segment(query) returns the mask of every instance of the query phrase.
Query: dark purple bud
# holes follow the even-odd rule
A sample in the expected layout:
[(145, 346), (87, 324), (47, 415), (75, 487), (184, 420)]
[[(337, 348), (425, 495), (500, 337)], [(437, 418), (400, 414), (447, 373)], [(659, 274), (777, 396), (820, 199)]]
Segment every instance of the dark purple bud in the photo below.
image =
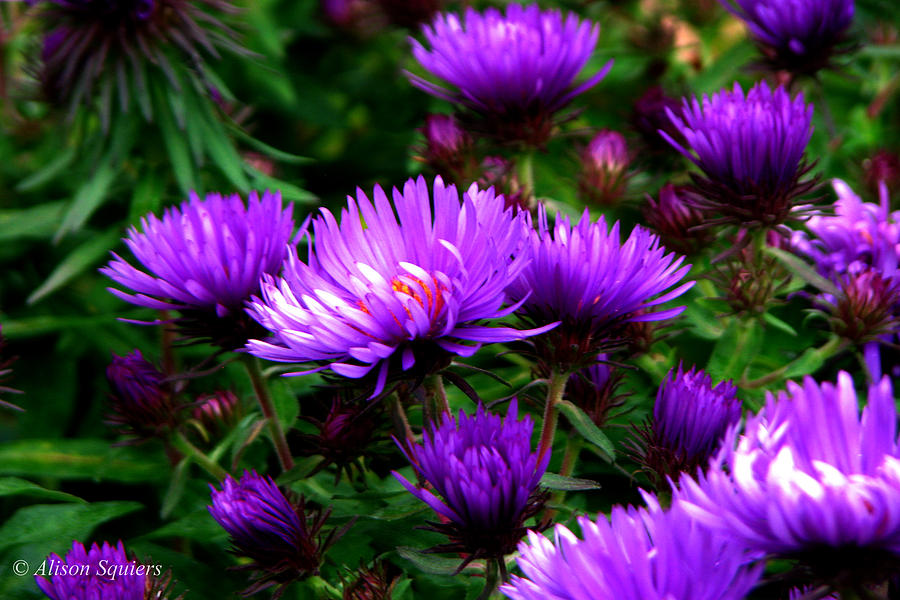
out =
[(176, 424), (179, 407), (175, 403), (171, 389), (165, 380), (165, 375), (143, 357), (138, 349), (129, 354), (121, 357), (113, 354), (113, 361), (107, 368), (107, 378), (111, 391), (112, 414), (108, 417), (108, 423), (121, 426), (122, 433), (134, 434), (140, 437), (159, 435)]

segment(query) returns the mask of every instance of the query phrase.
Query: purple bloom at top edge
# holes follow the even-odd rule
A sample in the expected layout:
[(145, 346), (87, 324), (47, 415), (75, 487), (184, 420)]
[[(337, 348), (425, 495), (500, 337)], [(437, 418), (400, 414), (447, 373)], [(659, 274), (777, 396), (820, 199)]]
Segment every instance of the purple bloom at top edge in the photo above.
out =
[(513, 600), (742, 600), (762, 575), (763, 564), (752, 565), (754, 557), (743, 546), (717, 534), (692, 518), (678, 506), (664, 512), (654, 497), (645, 495), (648, 508), (614, 506), (609, 519), (601, 514), (595, 521), (583, 516), (578, 521), (582, 534), (578, 537), (562, 524), (555, 525), (553, 541), (535, 532), (528, 532), (528, 542), (520, 543), (518, 563), (524, 576), (516, 576), (499, 590)]
[(826, 581), (843, 575), (862, 578), (866, 571), (891, 560), (896, 568), (900, 554), (900, 520), (896, 509), (900, 504), (900, 452), (897, 441), (897, 411), (888, 377), (868, 387), (868, 403), (860, 415), (857, 396), (850, 374), (841, 371), (836, 384), (817, 382), (808, 376), (800, 383), (788, 382), (786, 391), (768, 395), (766, 404), (756, 416), (749, 417), (742, 435), (733, 430), (706, 474), (681, 479), (673, 500), (703, 523), (759, 552), (801, 560), (818, 578)]
[(542, 10), (535, 4), (526, 6), (511, 2), (504, 13), (493, 7), (480, 12), (468, 7), (463, 18), (451, 13), (439, 14), (431, 25), (422, 27), (427, 46), (411, 38), (413, 55), (428, 72), (457, 89), (451, 91), (413, 74), (407, 74), (412, 84), (428, 93), (455, 103), (483, 117), (505, 123), (518, 132), (506, 135), (523, 138), (536, 137), (535, 142), (541, 143), (546, 139), (553, 114), (564, 107), (576, 96), (599, 82), (612, 66), (611, 62), (579, 86), (573, 82), (590, 57), (598, 39), (599, 27), (570, 13), (564, 16), (559, 10)]
[(434, 180), (433, 193), (423, 177), (408, 180), (401, 190), (393, 189), (393, 204), (380, 186), (375, 188), (372, 201), (358, 188), (356, 198), (349, 197), (339, 221), (325, 208), (313, 222), (307, 262), (302, 262), (291, 248), (282, 277), (265, 276), (261, 298), (255, 298), (248, 312), (273, 335), (268, 340), (250, 340), (246, 349), (263, 359), (282, 362), (314, 362), (344, 377), (359, 378), (375, 373), (374, 394), (381, 392), (390, 373), (397, 374), (416, 367), (428, 371), (443, 367), (453, 355), (470, 356), (484, 343), (512, 341), (533, 335), (540, 330), (522, 331), (490, 323), (515, 311), (517, 305), (507, 306), (506, 287), (519, 275), (528, 260), (523, 251), (530, 222), (528, 215), (504, 208), (504, 198), (472, 186), (460, 197), (455, 186), (445, 186), (440, 177)]
[(831, 56), (847, 39), (847, 33), (853, 21), (855, 8), (853, 0), (718, 0), (724, 7), (746, 24), (754, 41), (760, 46), (764, 54), (764, 60), (776, 69), (785, 69), (797, 74), (814, 75), (819, 69), (829, 66)]
[[(144, 600), (147, 587), (147, 571), (136, 569), (137, 563), (126, 554), (122, 540), (114, 547), (105, 541), (101, 547), (94, 543), (88, 551), (80, 541), (74, 541), (71, 549), (64, 559), (52, 553), (37, 570), (35, 581), (42, 592), (52, 600)], [(107, 575), (114, 568), (115, 576)], [(43, 572), (48, 573), (49, 577), (39, 576)]]
[(453, 544), (441, 548), (447, 551), (458, 551), (495, 558), (512, 552), (524, 533), (524, 521), (534, 514), (542, 503), (536, 496), (538, 485), (549, 461), (549, 452), (540, 460), (531, 443), (533, 420), (527, 415), (521, 419), (517, 418), (517, 402), (512, 400), (505, 418), (487, 412), (480, 405), (475, 415), (467, 416), (461, 410), (456, 419), (446, 413), (441, 424), (424, 433), (422, 444), (399, 445), (416, 470), (432, 487), (436, 493), (413, 485), (395, 471), (394, 476), (414, 495), (451, 523), (435, 528), (449, 534)]

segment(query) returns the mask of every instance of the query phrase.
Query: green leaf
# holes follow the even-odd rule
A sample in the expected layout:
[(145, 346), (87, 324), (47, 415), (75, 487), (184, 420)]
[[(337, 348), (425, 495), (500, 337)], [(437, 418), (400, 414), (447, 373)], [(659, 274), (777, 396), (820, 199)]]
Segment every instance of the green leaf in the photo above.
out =
[(223, 541), (228, 537), (227, 533), (211, 516), (208, 511), (204, 508), (175, 521), (167, 524), (145, 535), (141, 539), (183, 538), (206, 543), (210, 542)]
[(132, 482), (158, 481), (167, 478), (169, 469), (164, 459), (155, 452), (140, 452), (137, 448), (129, 447), (111, 448), (108, 441), (88, 439), (64, 439), (44, 440), (27, 439), (6, 443), (0, 446), (0, 475), (51, 477), (62, 479), (87, 479)]
[(765, 322), (793, 337), (797, 337), (798, 332), (789, 324), (772, 314), (767, 312), (762, 316)]
[[(397, 548), (397, 554), (413, 563), (417, 568), (426, 573), (438, 575), (454, 575), (462, 561), (462, 558), (448, 558), (440, 557), (420, 551), (414, 548), (407, 546), (401, 546)], [(474, 567), (466, 567), (462, 572), (464, 573), (470, 570), (474, 570)]]
[(96, 526), (102, 523), (143, 508), (140, 503), (128, 501), (112, 501), (89, 504), (69, 504), (35, 505), (24, 507), (15, 512), (0, 528), (0, 551), (16, 545), (65, 539), (70, 542), (74, 539), (84, 540)]
[(77, 502), (84, 503), (84, 500), (71, 494), (55, 490), (47, 489), (27, 480), (14, 477), (4, 477), (0, 479), (0, 497), (21, 495), (52, 500), (58, 500), (68, 502)]
[(259, 152), (275, 160), (289, 164), (307, 164), (315, 162), (314, 159), (286, 152), (271, 146), (255, 138), (236, 125), (229, 124), (228, 130), (238, 139), (244, 142)]
[(22, 238), (47, 238), (51, 237), (61, 219), (66, 202), (51, 202), (20, 210), (0, 210), (0, 242), (5, 242)]
[(818, 347), (807, 348), (797, 359), (794, 359), (781, 379), (789, 379), (801, 377), (814, 373), (823, 366), (828, 355), (824, 355)]
[(247, 167), (253, 180), (253, 187), (257, 189), (263, 189), (276, 190), (280, 191), (284, 200), (308, 204), (318, 202), (318, 196), (284, 180), (269, 176), (251, 167)]
[(775, 257), (789, 270), (803, 280), (812, 285), (821, 291), (835, 296), (839, 294), (839, 290), (832, 282), (818, 274), (812, 267), (795, 255), (780, 249), (771, 247), (766, 247), (765, 252)]
[(192, 461), (190, 457), (184, 457), (177, 465), (174, 470), (167, 489), (162, 501), (162, 505), (160, 511), (160, 515), (163, 519), (167, 519), (180, 501), (184, 494), (189, 468)]
[(571, 477), (553, 473), (545, 472), (541, 479), (540, 485), (550, 490), (563, 491), (574, 491), (593, 490), (601, 488), (600, 484), (593, 480)]
[(193, 163), (185, 134), (177, 126), (170, 111), (165, 109), (165, 102), (164, 92), (160, 89), (160, 85), (153, 85), (153, 91), (154, 101), (158, 107), (156, 118), (176, 180), (185, 197), (198, 188)]
[(285, 429), (291, 428), (299, 415), (299, 404), (296, 393), (293, 391), (289, 382), (286, 378), (277, 378), (268, 380), (268, 384), (274, 406), (278, 417)]
[(119, 235), (117, 231), (109, 231), (104, 235), (92, 236), (87, 241), (70, 252), (57, 266), (43, 283), (29, 295), (26, 301), (27, 304), (31, 305), (56, 291), (93, 266), (108, 254), (118, 241)]
[(54, 244), (67, 234), (76, 231), (82, 227), (93, 213), (104, 201), (117, 174), (117, 169), (110, 160), (104, 160), (97, 168), (92, 175), (77, 191), (54, 237)]
[(155, 213), (162, 207), (162, 200), (165, 193), (166, 178), (155, 174), (150, 174), (149, 176), (145, 176), (137, 181), (132, 197), (129, 213), (129, 222), (136, 222), (142, 217), (151, 213)]
[(574, 404), (568, 401), (562, 401), (557, 404), (559, 411), (564, 414), (571, 425), (588, 441), (598, 447), (602, 451), (602, 455), (609, 462), (615, 461), (615, 450), (613, 444), (609, 439), (596, 425), (587, 414)]
[[(247, 193), (251, 187), (244, 171), (244, 162), (238, 153), (233, 142), (209, 106), (201, 106), (197, 108), (198, 113), (195, 117), (201, 125), (205, 144), (211, 158), (231, 183), (241, 191)], [(205, 101), (203, 105), (209, 105)]]
[(739, 379), (744, 373), (761, 349), (764, 336), (764, 331), (756, 320), (745, 321), (735, 318), (731, 322), (725, 332), (716, 343), (706, 369), (714, 382), (730, 379)]
[(21, 181), (16, 185), (15, 190), (19, 192), (29, 191), (38, 188), (66, 170), (76, 156), (76, 148), (72, 146), (65, 148), (65, 149), (40, 169), (30, 175)]

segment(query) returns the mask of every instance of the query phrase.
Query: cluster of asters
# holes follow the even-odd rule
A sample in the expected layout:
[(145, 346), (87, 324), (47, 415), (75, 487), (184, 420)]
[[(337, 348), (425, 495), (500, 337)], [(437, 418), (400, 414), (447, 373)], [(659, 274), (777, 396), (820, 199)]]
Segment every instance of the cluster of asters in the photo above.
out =
[[(775, 584), (791, 595), (867, 595), (900, 569), (900, 462), (896, 409), (889, 380), (874, 376), (861, 415), (852, 377), (842, 371), (836, 383), (790, 383), (744, 421), (735, 385), (694, 368), (671, 370), (658, 390), (652, 418), (632, 431), (629, 448), (660, 496), (644, 493), (646, 508), (616, 506), (609, 517), (578, 518), (581, 536), (558, 524), (551, 539), (542, 534), (554, 517), (541, 484), (553, 452), (557, 405), (571, 400), (600, 427), (625, 398), (617, 393), (616, 353), (633, 346), (644, 324), (675, 319), (686, 307), (668, 305), (692, 288), (683, 254), (695, 253), (710, 228), (736, 224), (742, 240), (780, 230), (811, 211), (806, 197), (816, 185), (805, 157), (813, 111), (801, 94), (760, 82), (745, 93), (740, 85), (665, 108), (669, 123), (658, 134), (696, 166), (689, 187), (666, 186), (650, 209), (656, 234), (638, 225), (623, 240), (622, 225), (584, 213), (577, 222), (537, 206), (537, 219), (491, 187), (446, 185), (442, 177), (409, 179), (401, 188), (358, 190), (337, 214), (325, 208), (298, 228), (277, 194), (196, 197), (130, 230), (126, 242), (140, 268), (117, 255), (102, 272), (125, 289), (112, 292), (135, 305), (165, 312), (159, 323), (225, 351), (291, 365), (291, 376), (320, 372), (355, 393), (352, 400), (334, 402), (316, 437), (346, 467), (348, 445), (366, 445), (374, 427), (359, 407), (422, 388), (445, 369), (489, 344), (505, 343), (529, 357), (548, 388), (540, 445), (533, 446), (534, 421), (513, 398), (503, 418), (479, 404), (474, 415), (438, 411), (417, 437), (406, 422), (394, 440), (413, 468), (416, 482), (395, 471), (398, 482), (437, 514), (429, 526), (447, 541), (426, 551), (459, 554), (459, 570), (476, 561), (485, 565), (488, 596), (499, 574), (502, 593), (511, 599), (741, 599), (759, 585), (768, 559), (783, 559), (794, 567)], [(461, 108), (456, 117), (432, 117), (425, 126), (428, 160), (458, 174), (476, 172), (482, 163), (459, 157), (476, 136), (533, 147), (544, 145), (559, 124), (558, 113), (605, 75), (610, 64), (578, 86), (573, 82), (597, 44), (598, 28), (573, 16), (512, 3), (507, 9), (439, 15), (422, 31), (428, 46), (413, 39), (413, 54), (423, 68), (455, 88), (447, 89), (411, 73), (412, 84)], [(821, 300), (833, 308), (836, 332), (860, 343), (882, 338), (896, 329), (896, 220), (886, 205), (867, 205), (840, 184), (836, 217), (816, 216), (807, 222), (814, 239), (798, 233), (793, 241), (837, 290)], [(211, 490), (210, 515), (227, 531), (252, 578), (248, 595), (273, 586), (278, 597), (292, 581), (319, 573), (327, 550), (352, 524), (328, 525), (329, 510), (278, 486), (272, 478), (247, 470), (239, 479), (227, 474)], [(810, 75), (845, 41), (853, 2), (747, 2), (725, 5), (745, 21), (773, 67)], [(108, 372), (116, 399), (112, 422), (155, 434), (172, 427), (176, 385), (136, 353), (116, 360)], [(583, 191), (602, 203), (622, 192), (630, 158), (619, 135), (603, 130), (584, 149)], [(145, 571), (116, 582), (103, 577), (36, 578), (50, 598), (160, 598), (166, 577)], [(130, 563), (122, 547), (76, 545), (62, 563), (91, 566), (104, 557)], [(237, 400), (224, 393), (189, 406), (192, 417), (226, 420)], [(155, 16), (156, 2), (143, 2), (126, 16), (134, 30)], [(358, 589), (391, 589), (391, 581), (376, 565)], [(520, 575), (508, 576), (506, 558), (518, 548)], [(280, 451), (291, 452), (276, 425), (271, 433)], [(74, 10), (87, 3), (57, 2), (58, 10)], [(263, 414), (274, 423), (262, 393), (257, 390)]]

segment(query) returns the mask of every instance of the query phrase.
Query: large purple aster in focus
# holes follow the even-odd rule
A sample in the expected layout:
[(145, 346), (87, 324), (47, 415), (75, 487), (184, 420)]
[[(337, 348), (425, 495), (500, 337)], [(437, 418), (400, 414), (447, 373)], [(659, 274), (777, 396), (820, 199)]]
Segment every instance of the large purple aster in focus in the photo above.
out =
[(700, 169), (702, 175), (692, 173), (694, 192), (692, 200), (699, 209), (717, 212), (721, 218), (710, 220), (710, 224), (734, 222), (746, 226), (771, 226), (779, 224), (807, 208), (796, 201), (816, 187), (815, 179), (803, 179), (812, 167), (805, 162), (804, 152), (811, 137), (813, 106), (805, 103), (802, 92), (792, 98), (782, 86), (773, 90), (764, 82), (759, 82), (745, 94), (739, 84), (735, 83), (732, 91), (722, 90), (709, 97), (685, 99), (681, 115), (670, 112), (671, 120), (684, 136), (683, 143), (661, 129), (660, 134)]
[(279, 273), (294, 229), (291, 205), (283, 208), (280, 194), (266, 192), (261, 197), (253, 191), (245, 205), (239, 196), (207, 195), (204, 200), (193, 194), (189, 201), (166, 210), (161, 220), (152, 214), (141, 219), (141, 232), (133, 226), (124, 241), (145, 270), (136, 268), (117, 255), (101, 272), (133, 293), (110, 288), (113, 294), (135, 305), (161, 310), (176, 309), (183, 315), (177, 322), (187, 335), (209, 339), (231, 348), (243, 345), (249, 333), (258, 330), (244, 312), (244, 302), (259, 292), (261, 275)]
[(849, 29), (854, 18), (854, 0), (718, 0), (723, 6), (746, 24), (754, 41), (763, 53), (764, 61), (773, 70), (785, 70), (797, 75), (813, 75), (821, 69), (830, 66), (834, 53), (846, 50)]
[(850, 375), (841, 371), (836, 384), (818, 383), (808, 376), (801, 384), (789, 382), (786, 391), (770, 396), (759, 414), (748, 419), (743, 435), (729, 439), (704, 476), (682, 478), (675, 499), (698, 520), (753, 549), (771, 555), (798, 560), (804, 577), (839, 589), (883, 581), (900, 566), (900, 449), (897, 442), (897, 414), (890, 381), (886, 378), (868, 388), (868, 403), (860, 415), (857, 396)]
[(504, 198), (472, 186), (460, 198), (455, 186), (445, 186), (440, 177), (435, 179), (432, 199), (426, 179), (420, 177), (393, 191), (393, 207), (383, 189), (376, 187), (371, 201), (360, 189), (341, 214), (340, 224), (326, 208), (314, 222), (307, 262), (303, 263), (291, 249), (281, 278), (266, 277), (262, 285), (262, 298), (254, 301), (249, 312), (273, 335), (269, 340), (251, 340), (246, 347), (253, 354), (267, 360), (286, 362), (316, 362), (343, 377), (360, 378), (374, 372), (374, 394), (381, 392), (390, 373), (413, 377), (445, 367), (453, 355), (470, 356), (484, 343), (518, 340), (534, 334), (484, 322), (508, 316), (517, 306), (506, 306), (506, 287), (520, 274), (528, 259), (523, 254), (529, 215), (504, 208)]
[(613, 507), (609, 521), (603, 514), (596, 521), (580, 516), (578, 520), (582, 533), (581, 539), (563, 525), (556, 525), (553, 541), (535, 532), (528, 532), (528, 543), (522, 541), (518, 563), (524, 575), (499, 588), (511, 600), (742, 600), (760, 578), (763, 565), (751, 566), (752, 558), (741, 545), (719, 535), (692, 519), (686, 511), (678, 506), (664, 512), (653, 497), (645, 496), (649, 508)]
[(623, 326), (632, 322), (665, 320), (681, 314), (685, 307), (676, 307), (652, 312), (647, 310), (681, 296), (694, 282), (680, 283), (691, 267), (660, 245), (657, 237), (642, 227), (635, 227), (626, 240), (622, 242), (618, 221), (610, 228), (603, 217), (594, 223), (586, 209), (578, 223), (573, 226), (568, 217), (557, 216), (555, 227), (550, 227), (545, 209), (540, 207), (538, 231), (531, 231), (530, 260), (520, 277), (508, 288), (512, 298), (522, 303), (518, 312), (531, 323), (538, 325), (559, 321), (561, 326), (531, 340), (547, 374), (553, 369), (568, 372), (579, 366), (589, 366), (603, 347), (622, 342)]
[(468, 553), (464, 564), (476, 558), (499, 558), (514, 551), (525, 532), (524, 522), (542, 508), (544, 497), (538, 490), (538, 485), (549, 461), (549, 452), (542, 460), (532, 448), (531, 439), (533, 423), (529, 415), (517, 420), (517, 403), (514, 399), (505, 418), (488, 413), (480, 405), (475, 415), (467, 416), (461, 412), (457, 418), (445, 413), (441, 424), (424, 433), (422, 445), (411, 444), (401, 448), (420, 476), (431, 485), (437, 496), (427, 489), (415, 487), (395, 471), (394, 476), (413, 494), (427, 504), (446, 522), (432, 525), (433, 529), (446, 534), (451, 542), (431, 550)]
[(229, 475), (222, 483), (222, 490), (217, 490), (211, 485), (212, 504), (208, 508), (211, 515), (229, 534), (236, 554), (246, 556), (253, 560), (246, 568), (254, 571), (255, 582), (243, 593), (247, 595), (277, 584), (282, 585), (276, 593), (276, 598), (288, 583), (317, 573), (325, 550), (337, 537), (335, 531), (323, 536), (321, 532), (329, 512), (307, 510), (302, 499), (295, 501), (289, 500), (269, 476), (263, 477), (252, 471), (246, 471), (238, 482)]
[[(154, 586), (147, 580), (162, 575), (155, 566), (138, 565), (136, 561), (128, 556), (121, 541), (114, 547), (105, 541), (101, 547), (95, 543), (87, 551), (81, 542), (75, 541), (64, 559), (53, 553), (36, 571), (35, 580), (41, 591), (52, 600), (145, 600), (145, 593)], [(40, 576), (41, 573), (52, 574), (49, 578)]]
[(438, 15), (432, 25), (422, 29), (429, 48), (412, 38), (413, 55), (426, 70), (456, 88), (453, 92), (413, 74), (407, 74), (413, 84), (428, 93), (459, 105), (478, 118), (474, 126), (503, 140), (542, 145), (552, 133), (554, 114), (570, 103), (573, 98), (599, 82), (611, 68), (612, 62), (577, 87), (573, 82), (590, 57), (599, 36), (598, 27), (571, 14), (564, 16), (557, 10), (542, 11), (536, 4), (525, 7), (511, 2), (504, 13), (491, 7), (481, 13), (469, 7), (462, 19), (451, 13)]

